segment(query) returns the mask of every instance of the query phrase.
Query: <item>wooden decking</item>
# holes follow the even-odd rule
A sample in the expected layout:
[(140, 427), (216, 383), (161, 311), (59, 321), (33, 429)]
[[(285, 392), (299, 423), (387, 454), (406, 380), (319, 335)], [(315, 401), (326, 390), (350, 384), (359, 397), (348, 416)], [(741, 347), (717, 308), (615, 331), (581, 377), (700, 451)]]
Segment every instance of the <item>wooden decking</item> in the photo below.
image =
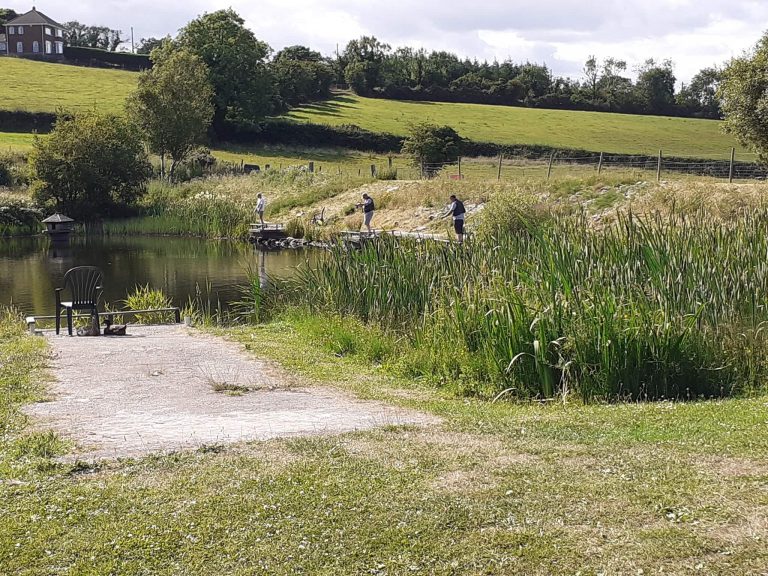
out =
[(249, 239), (253, 242), (260, 242), (274, 240), (284, 240), (288, 237), (284, 229), (284, 225), (277, 223), (267, 223), (263, 226), (259, 223), (251, 223), (249, 230)]

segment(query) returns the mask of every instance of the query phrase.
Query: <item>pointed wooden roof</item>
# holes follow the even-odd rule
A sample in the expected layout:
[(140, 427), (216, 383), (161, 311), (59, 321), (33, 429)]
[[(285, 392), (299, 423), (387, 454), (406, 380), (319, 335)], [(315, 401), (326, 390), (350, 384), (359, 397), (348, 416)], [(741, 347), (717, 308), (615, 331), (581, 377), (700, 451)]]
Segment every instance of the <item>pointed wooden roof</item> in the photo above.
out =
[(6, 26), (21, 26), (44, 25), (59, 28), (64, 28), (62, 25), (56, 22), (44, 14), (40, 12), (33, 6), (32, 10), (6, 23)]
[(61, 223), (74, 222), (74, 220), (65, 215), (57, 213), (41, 221), (44, 223)]

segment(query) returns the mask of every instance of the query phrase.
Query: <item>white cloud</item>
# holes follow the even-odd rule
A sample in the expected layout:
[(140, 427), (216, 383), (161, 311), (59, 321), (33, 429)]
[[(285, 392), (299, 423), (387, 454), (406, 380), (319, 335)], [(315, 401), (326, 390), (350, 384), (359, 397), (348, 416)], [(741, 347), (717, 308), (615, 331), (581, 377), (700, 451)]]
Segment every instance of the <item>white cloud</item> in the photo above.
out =
[[(172, 34), (197, 15), (230, 6), (240, 13), (257, 36), (277, 50), (292, 44), (304, 44), (330, 55), (361, 34), (374, 35), (393, 46), (407, 45), (454, 52), (469, 58), (546, 62), (555, 73), (577, 77), (587, 56), (594, 54), (601, 59), (610, 56), (627, 60), (633, 66), (650, 57), (674, 61), (678, 78), (686, 81), (702, 67), (719, 64), (755, 44), (768, 23), (768, 2), (754, 0), (604, 0), (597, 2), (562, 0), (480, 0), (474, 3), (439, 0), (390, 0), (386, 3), (361, 0), (263, 0), (257, 3), (249, 0), (36, 0), (38, 9), (59, 21), (75, 20), (118, 28), (127, 33), (133, 25), (136, 38)], [(30, 5), (11, 0), (9, 6), (23, 13)]]

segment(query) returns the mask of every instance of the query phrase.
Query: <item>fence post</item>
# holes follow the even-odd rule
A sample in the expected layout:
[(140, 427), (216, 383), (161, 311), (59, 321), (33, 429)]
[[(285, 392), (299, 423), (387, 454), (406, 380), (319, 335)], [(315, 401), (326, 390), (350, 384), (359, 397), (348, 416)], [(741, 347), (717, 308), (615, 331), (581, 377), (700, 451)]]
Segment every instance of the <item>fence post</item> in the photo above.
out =
[(735, 151), (735, 147), (732, 147), (731, 152), (730, 162), (729, 173), (729, 183), (733, 183), (734, 169)]
[(660, 149), (658, 154), (657, 169), (657, 182), (660, 182), (662, 163), (662, 150)]
[(392, 156), (389, 156), (388, 159), (388, 167), (391, 172), (393, 164), (393, 160)]
[(500, 152), (499, 155), (498, 167), (497, 180), (501, 180), (502, 164), (503, 156), (503, 152)]
[(311, 173), (315, 172), (314, 171), (314, 162), (312, 161), (311, 160), (308, 164), (308, 171)]
[(551, 175), (552, 168), (554, 156), (554, 150), (550, 155), (548, 167), (547, 176), (547, 180), (549, 180)]
[(371, 175), (372, 177), (376, 177), (376, 168), (375, 164), (372, 164), (370, 167)]
[(421, 179), (424, 179), (425, 177), (425, 164), (423, 159), (422, 159), (420, 164), (421, 166)]
[(604, 153), (602, 152), (600, 152), (598, 167), (598, 175), (600, 175), (602, 170), (603, 161)]
[(460, 181), (462, 177), (461, 166), (461, 156), (459, 156), (458, 159), (458, 175)]

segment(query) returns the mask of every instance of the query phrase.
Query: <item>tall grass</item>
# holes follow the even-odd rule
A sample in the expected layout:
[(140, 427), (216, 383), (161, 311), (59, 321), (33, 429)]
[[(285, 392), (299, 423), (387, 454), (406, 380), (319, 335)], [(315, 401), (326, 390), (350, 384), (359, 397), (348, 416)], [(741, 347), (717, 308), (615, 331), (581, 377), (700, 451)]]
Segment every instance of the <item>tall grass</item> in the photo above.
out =
[(243, 238), (247, 236), (250, 223), (254, 220), (253, 210), (255, 206), (257, 193), (261, 192), (267, 195), (267, 218), (278, 217), (293, 209), (304, 207), (334, 196), (358, 184), (369, 180), (330, 175), (326, 176), (293, 169), (283, 171), (271, 170), (258, 175), (238, 176), (215, 176), (174, 185), (161, 181), (151, 181), (147, 195), (141, 200), (140, 217), (105, 223), (104, 232), (112, 234), (150, 234), (191, 235), (220, 238)]
[(466, 391), (478, 394), (549, 398), (574, 392), (586, 399), (719, 397), (762, 389), (768, 372), (768, 301), (768, 234), (768, 208), (750, 208), (728, 222), (703, 213), (638, 216), (620, 211), (614, 222), (597, 231), (586, 216), (531, 212), (488, 227), (474, 242), (465, 246), (433, 244), (386, 239), (353, 252), (338, 246), (314, 268), (305, 267), (290, 283), (290, 299), (317, 312), (348, 314), (406, 335), (410, 344), (401, 365), (411, 373), (461, 383)]

